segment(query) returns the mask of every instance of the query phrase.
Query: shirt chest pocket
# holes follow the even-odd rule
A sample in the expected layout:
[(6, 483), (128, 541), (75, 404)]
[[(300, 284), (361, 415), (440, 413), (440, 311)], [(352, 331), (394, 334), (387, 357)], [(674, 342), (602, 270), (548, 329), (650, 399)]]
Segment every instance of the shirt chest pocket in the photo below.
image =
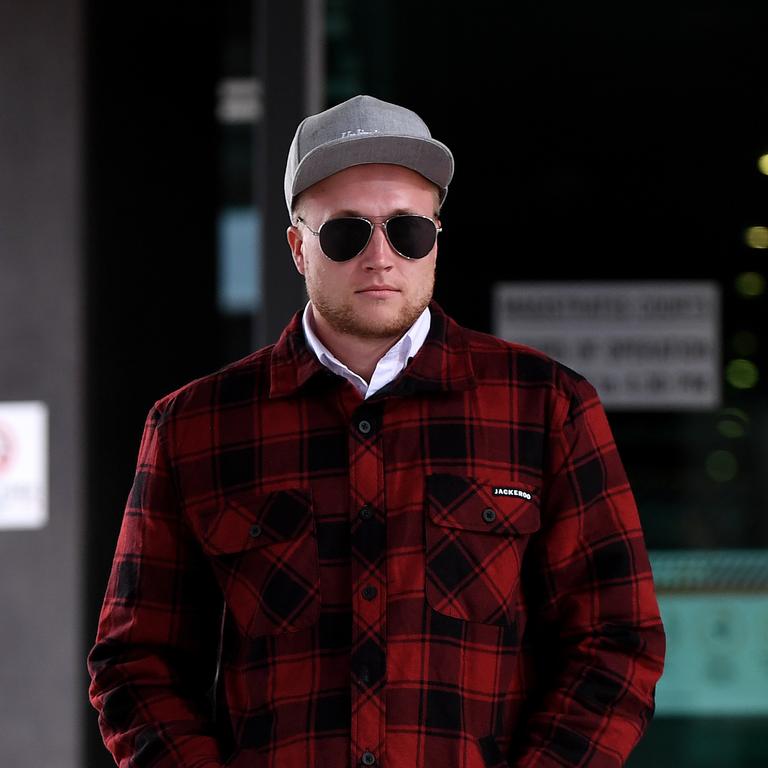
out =
[(213, 515), (206, 521), (201, 543), (208, 556), (230, 612), (241, 632), (251, 637), (277, 634), (309, 627), (317, 621), (321, 603), (318, 552), (310, 491), (306, 489), (291, 489), (265, 493), (244, 492), (228, 495), (218, 504)]
[(537, 487), (517, 482), (495, 484), (471, 477), (448, 474), (431, 474), (426, 477), (425, 550), (425, 596), (429, 605), (436, 611), (458, 619), (496, 625), (510, 624), (514, 622), (518, 602), (521, 560), (530, 535), (541, 527)]

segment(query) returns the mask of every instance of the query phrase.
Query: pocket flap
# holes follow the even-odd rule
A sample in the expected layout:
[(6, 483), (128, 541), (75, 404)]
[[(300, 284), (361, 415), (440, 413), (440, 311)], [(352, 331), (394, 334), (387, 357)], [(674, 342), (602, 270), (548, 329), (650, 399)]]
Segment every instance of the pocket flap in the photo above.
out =
[(429, 514), (432, 520), (439, 525), (473, 531), (509, 535), (519, 535), (535, 532), (540, 526), (538, 487), (518, 481), (495, 483), (473, 477), (443, 473), (435, 473), (426, 477)]
[(234, 553), (293, 539), (302, 534), (311, 522), (311, 491), (297, 488), (264, 493), (246, 491), (227, 495), (222, 498), (206, 526), (202, 542), (204, 547), (214, 554)]

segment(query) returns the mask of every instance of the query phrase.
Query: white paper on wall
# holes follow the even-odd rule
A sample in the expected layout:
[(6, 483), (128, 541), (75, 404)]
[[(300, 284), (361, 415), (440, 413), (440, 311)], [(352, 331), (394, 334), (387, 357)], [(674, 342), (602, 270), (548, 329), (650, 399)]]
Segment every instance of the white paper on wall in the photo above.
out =
[(38, 401), (0, 401), (0, 529), (34, 529), (44, 527), (48, 520), (48, 404)]

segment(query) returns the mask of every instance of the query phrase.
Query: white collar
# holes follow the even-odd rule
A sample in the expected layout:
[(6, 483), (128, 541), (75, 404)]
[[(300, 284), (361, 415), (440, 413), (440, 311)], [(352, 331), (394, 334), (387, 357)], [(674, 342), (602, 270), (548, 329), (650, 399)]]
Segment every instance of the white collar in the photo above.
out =
[(348, 379), (361, 393), (365, 398), (369, 397), (396, 377), (412, 357), (414, 357), (425, 341), (431, 324), (431, 314), (427, 306), (413, 324), (401, 337), (379, 360), (369, 383), (335, 357), (319, 339), (313, 329), (310, 321), (311, 301), (307, 301), (301, 322), (307, 342), (322, 364), (336, 373)]

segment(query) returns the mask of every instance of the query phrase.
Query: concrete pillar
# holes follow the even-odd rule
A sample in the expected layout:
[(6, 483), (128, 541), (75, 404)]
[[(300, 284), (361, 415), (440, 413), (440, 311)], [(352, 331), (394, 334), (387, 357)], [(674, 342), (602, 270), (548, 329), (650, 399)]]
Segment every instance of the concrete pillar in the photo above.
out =
[(82, 9), (79, 0), (0, 1), (0, 368), (0, 401), (41, 400), (49, 409), (49, 522), (40, 529), (0, 531), (0, 765), (9, 767), (81, 768), (82, 715), (86, 676), (82, 655), (81, 598), (84, 503), (83, 482), (83, 322), (81, 217), (81, 93)]

